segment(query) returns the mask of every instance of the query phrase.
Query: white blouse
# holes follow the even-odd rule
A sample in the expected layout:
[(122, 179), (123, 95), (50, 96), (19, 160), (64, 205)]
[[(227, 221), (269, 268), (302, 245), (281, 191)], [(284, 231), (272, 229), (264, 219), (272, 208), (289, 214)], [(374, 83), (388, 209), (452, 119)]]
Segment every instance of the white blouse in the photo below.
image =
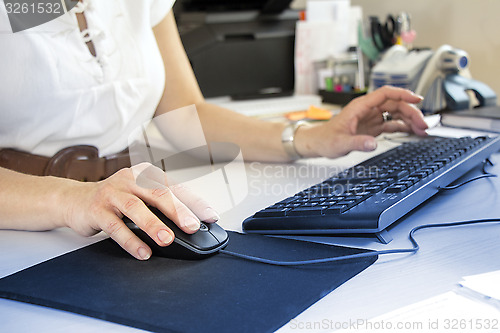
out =
[[(82, 144), (92, 145), (98, 148), (101, 156), (121, 151), (127, 147), (128, 135), (139, 125), (152, 118), (163, 92), (165, 83), (163, 63), (152, 28), (162, 20), (171, 8), (174, 0), (86, 0), (67, 13), (52, 21), (18, 33), (12, 33), (4, 6), (0, 3), (0, 147), (10, 147), (40, 155), (51, 156), (64, 147)], [(87, 21), (88, 31), (81, 32), (74, 12), (83, 10)], [(86, 44), (91, 39), (96, 49), (96, 58), (91, 54)]]

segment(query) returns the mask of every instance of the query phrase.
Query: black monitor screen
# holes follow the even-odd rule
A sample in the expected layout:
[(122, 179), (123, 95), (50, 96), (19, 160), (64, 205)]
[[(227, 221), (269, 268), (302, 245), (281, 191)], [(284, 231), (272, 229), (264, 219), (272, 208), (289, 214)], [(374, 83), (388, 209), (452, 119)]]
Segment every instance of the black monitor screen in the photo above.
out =
[(280, 9), (282, 10), (288, 7), (291, 0), (182, 0), (182, 10), (189, 12), (197, 12), (201, 11), (206, 12), (241, 11), (250, 10), (258, 10), (260, 11), (273, 8), (273, 10)]

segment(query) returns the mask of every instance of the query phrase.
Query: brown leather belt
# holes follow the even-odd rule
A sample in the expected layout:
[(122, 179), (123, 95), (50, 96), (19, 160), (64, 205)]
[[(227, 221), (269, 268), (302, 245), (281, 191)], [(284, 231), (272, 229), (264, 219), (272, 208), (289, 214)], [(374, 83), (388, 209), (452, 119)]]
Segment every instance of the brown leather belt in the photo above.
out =
[(97, 148), (93, 146), (83, 145), (79, 145), (62, 149), (52, 157), (46, 157), (8, 148), (0, 149), (0, 167), (2, 167), (28, 174), (42, 176), (54, 176), (73, 179), (83, 181), (98, 181), (106, 178), (122, 168), (130, 167), (130, 158), (127, 150), (119, 153), (103, 157), (99, 157)]

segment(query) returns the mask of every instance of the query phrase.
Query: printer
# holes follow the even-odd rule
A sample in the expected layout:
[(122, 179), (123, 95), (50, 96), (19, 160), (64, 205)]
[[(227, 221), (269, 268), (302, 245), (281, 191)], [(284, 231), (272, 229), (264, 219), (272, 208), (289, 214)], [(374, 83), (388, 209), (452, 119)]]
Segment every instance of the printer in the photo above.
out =
[(446, 110), (458, 110), (467, 109), (477, 106), (488, 107), (497, 105), (497, 95), (489, 86), (482, 82), (472, 79), (469, 69), (469, 57), (465, 51), (446, 44), (441, 46), (435, 51), (428, 49), (421, 49), (410, 50), (400, 45), (394, 45), (386, 51), (379, 62), (373, 67), (370, 82), (370, 90), (374, 90), (384, 85), (390, 85), (409, 89), (426, 98), (418, 106), (423, 112), (428, 114)]
[(205, 97), (230, 96), (234, 99), (286, 95), (292, 94), (294, 89), (294, 57), (295, 27), (299, 12), (289, 9), (291, 0), (178, 0), (173, 8), (183, 44), (201, 89)]

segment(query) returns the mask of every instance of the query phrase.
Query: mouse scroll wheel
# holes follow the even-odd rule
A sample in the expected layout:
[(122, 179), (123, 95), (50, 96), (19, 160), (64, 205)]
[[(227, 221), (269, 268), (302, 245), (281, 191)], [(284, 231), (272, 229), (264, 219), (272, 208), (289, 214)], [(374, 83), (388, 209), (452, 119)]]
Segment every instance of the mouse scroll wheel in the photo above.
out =
[(203, 223), (200, 223), (200, 227), (199, 230), (204, 231), (209, 231), (209, 229), (207, 225)]

